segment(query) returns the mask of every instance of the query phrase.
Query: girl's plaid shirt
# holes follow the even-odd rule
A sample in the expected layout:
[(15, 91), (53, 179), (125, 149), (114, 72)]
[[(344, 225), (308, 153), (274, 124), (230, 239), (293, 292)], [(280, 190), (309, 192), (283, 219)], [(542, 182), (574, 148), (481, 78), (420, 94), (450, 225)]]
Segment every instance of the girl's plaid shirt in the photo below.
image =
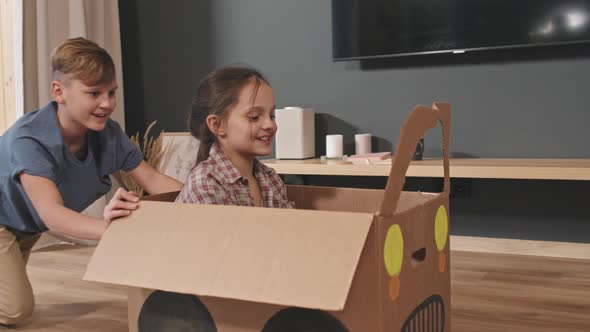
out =
[[(218, 145), (214, 143), (210, 149), (209, 158), (195, 167), (189, 175), (183, 189), (177, 198), (176, 202), (191, 203), (248, 206), (255, 206), (255, 202), (251, 196), (247, 179), (243, 178)], [(288, 200), (285, 184), (274, 170), (255, 159), (254, 164), (254, 174), (259, 184), (262, 196), (262, 206), (276, 208), (294, 208), (294, 203)]]

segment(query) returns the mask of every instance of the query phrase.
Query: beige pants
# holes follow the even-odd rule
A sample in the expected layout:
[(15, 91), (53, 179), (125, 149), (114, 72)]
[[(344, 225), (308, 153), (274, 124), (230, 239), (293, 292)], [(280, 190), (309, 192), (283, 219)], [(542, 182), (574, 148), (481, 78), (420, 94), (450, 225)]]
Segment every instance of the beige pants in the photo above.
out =
[(2, 226), (0, 226), (0, 324), (7, 325), (17, 324), (31, 315), (34, 307), (34, 298), (30, 282), (26, 273), (26, 265), (31, 249), (40, 236), (24, 239), (19, 239), (11, 232)]

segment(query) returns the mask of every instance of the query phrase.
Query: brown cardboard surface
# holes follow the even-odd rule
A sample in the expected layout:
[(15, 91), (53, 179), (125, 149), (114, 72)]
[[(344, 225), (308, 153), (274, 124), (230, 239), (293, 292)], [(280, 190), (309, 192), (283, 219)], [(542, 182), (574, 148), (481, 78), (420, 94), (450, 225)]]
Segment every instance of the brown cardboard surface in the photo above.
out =
[(306, 209), (328, 211), (364, 212), (371, 213), (377, 211), (383, 200), (384, 190), (372, 189), (361, 189), (312, 186), (288, 185), (288, 198), (296, 203), (296, 209)]
[(136, 321), (137, 322), (143, 304), (146, 298), (151, 294), (153, 290), (144, 288), (132, 287), (128, 287), (128, 312), (129, 328), (129, 332), (138, 332)]
[(174, 202), (174, 201), (180, 192), (181, 191), (173, 191), (175, 192), (170, 192), (153, 195), (145, 196), (140, 199), (143, 201), (153, 201), (170, 202)]
[[(171, 203), (177, 193), (154, 196), (141, 203), (141, 207), (129, 218), (113, 223), (101, 241), (88, 268), (85, 279), (132, 286), (129, 295), (129, 327), (132, 332), (138, 331), (138, 318), (148, 302), (163, 291), (194, 294), (210, 314), (218, 332), (259, 331), (283, 312), (300, 307), (321, 309), (350, 332), (423, 331), (450, 331), (450, 267), (448, 223), (449, 211), (449, 142), (450, 108), (448, 104), (437, 103), (431, 108), (419, 106), (414, 109), (403, 126), (386, 189), (378, 190), (300, 186), (288, 186), (288, 197), (296, 202), (298, 210), (287, 210), (226, 206), (190, 205)], [(443, 127), (444, 192), (438, 193), (402, 192), (406, 171), (418, 140), (439, 121)]]
[(437, 199), (442, 193), (436, 193), (414, 192), (401, 192), (397, 205), (397, 213), (402, 213), (414, 208), (421, 206), (433, 200)]
[(442, 126), (443, 136), (443, 148), (444, 191), (447, 195), (450, 191), (449, 151), (450, 135), (450, 105), (446, 103), (434, 103), (432, 109), (421, 105), (415, 107), (405, 121), (401, 129), (396, 151), (393, 157), (391, 171), (387, 183), (384, 197), (379, 214), (387, 216), (391, 215), (396, 211), (399, 197), (405, 183), (405, 176), (411, 160), (415, 152), (415, 148), (420, 140), (424, 136), (428, 129), (434, 128), (439, 122)]
[(339, 310), (343, 308), (362, 249), (373, 218), (373, 214), (276, 209), (152, 202), (144, 201), (131, 217), (113, 223), (97, 247), (84, 279), (185, 293), (329, 310)]
[[(403, 125), (385, 191), (384, 199), (378, 213), (377, 243), (385, 243), (390, 229), (398, 226), (402, 239), (399, 253), (403, 259), (398, 271), (392, 275), (382, 272), (378, 283), (381, 295), (391, 290), (392, 281), (396, 280), (398, 294), (395, 299), (385, 296), (381, 298), (382, 331), (396, 331), (409, 329), (420, 331), (429, 330), (450, 331), (450, 255), (449, 234), (448, 229), (443, 238), (445, 245), (439, 249), (436, 244), (437, 233), (436, 229), (439, 212), (448, 223), (449, 209), (450, 175), (449, 168), (450, 117), (450, 105), (445, 103), (435, 103), (432, 108), (417, 106), (410, 114)], [(443, 146), (444, 192), (437, 195), (401, 192), (405, 181), (405, 175), (417, 143), (427, 130), (434, 127), (438, 123), (442, 124)], [(385, 250), (379, 252), (379, 261), (386, 261)], [(419, 260), (415, 259), (422, 248), (424, 254)]]
[[(378, 243), (385, 243), (387, 231), (392, 225), (399, 225), (403, 235), (403, 262), (397, 278), (399, 278), (399, 298), (393, 302), (387, 295), (380, 298), (383, 313), (401, 313), (397, 315), (389, 314), (383, 314), (383, 321), (384, 331), (399, 331), (401, 326), (407, 321), (416, 321), (416, 327), (418, 331), (424, 331), (418, 326), (423, 326), (425, 321), (430, 320), (436, 325), (435, 318), (438, 317), (438, 326), (444, 325), (444, 329), (431, 329), (438, 331), (450, 331), (450, 254), (448, 241), (443, 251), (446, 261), (446, 268), (443, 272), (438, 270), (440, 252), (435, 245), (435, 232), (434, 221), (437, 210), (442, 205), (448, 208), (448, 196), (443, 194), (424, 204), (389, 217), (380, 218), (378, 222), (379, 228)], [(440, 296), (444, 303), (444, 309), (440, 305), (420, 313), (414, 317), (410, 314), (419, 307), (433, 295)], [(380, 294), (387, 294), (392, 277), (387, 274), (384, 268), (380, 268), (383, 272), (379, 274)], [(425, 249), (425, 255), (421, 261), (413, 259), (413, 254), (423, 248)], [(383, 262), (385, 258), (382, 249), (378, 254), (378, 261)], [(440, 318), (440, 313), (443, 309), (445, 313), (445, 319)]]
[(365, 247), (363, 250), (345, 308), (342, 311), (333, 313), (348, 329), (348, 331), (355, 332), (369, 331), (382, 332), (383, 313), (381, 309), (381, 298), (385, 295), (381, 292), (380, 283), (380, 272), (383, 264), (381, 258), (380, 252), (382, 251), (381, 243), (377, 242), (378, 230), (378, 221), (376, 220), (370, 230)]

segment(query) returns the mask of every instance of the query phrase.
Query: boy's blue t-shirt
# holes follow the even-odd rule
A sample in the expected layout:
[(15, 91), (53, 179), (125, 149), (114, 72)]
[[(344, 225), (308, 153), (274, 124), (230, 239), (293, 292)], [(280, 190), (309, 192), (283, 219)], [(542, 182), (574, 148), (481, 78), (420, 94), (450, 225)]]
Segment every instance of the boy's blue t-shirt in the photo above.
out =
[(57, 104), (53, 101), (44, 107), (21, 117), (0, 139), (0, 223), (19, 236), (27, 236), (45, 232), (47, 228), (34, 209), (19, 180), (19, 174), (24, 173), (44, 177), (54, 182), (62, 196), (65, 207), (80, 212), (109, 191), (111, 187), (109, 175), (118, 170), (128, 171), (137, 167), (143, 159), (141, 153), (125, 134), (116, 122), (109, 119), (101, 132), (87, 131), (87, 154), (84, 160), (80, 160), (70, 153), (63, 141), (57, 118)]

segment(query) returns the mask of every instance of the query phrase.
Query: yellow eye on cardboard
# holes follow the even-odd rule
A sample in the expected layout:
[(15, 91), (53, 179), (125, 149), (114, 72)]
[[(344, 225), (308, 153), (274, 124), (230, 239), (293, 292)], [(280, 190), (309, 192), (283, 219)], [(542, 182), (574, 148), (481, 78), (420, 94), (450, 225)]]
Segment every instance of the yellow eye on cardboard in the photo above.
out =
[(390, 278), (389, 296), (392, 301), (395, 301), (399, 295), (400, 287), (400, 283), (399, 274), (400, 274), (403, 261), (403, 252), (404, 248), (403, 237), (400, 226), (397, 224), (393, 224), (388, 230), (384, 245), (384, 261), (387, 272), (391, 279)]
[(398, 275), (400, 273), (403, 261), (403, 252), (404, 246), (402, 233), (399, 225), (395, 224), (388, 229), (385, 241), (384, 248), (384, 260), (386, 269), (388, 273), (391, 277)]
[(448, 236), (448, 221), (447, 212), (445, 206), (441, 205), (438, 209), (436, 214), (435, 221), (435, 238), (437, 249), (440, 251), (444, 250)]
[(439, 252), (438, 263), (438, 268), (439, 272), (444, 272), (446, 268), (446, 256), (444, 252), (448, 236), (448, 220), (447, 211), (444, 205), (441, 205), (438, 209), (435, 218), (435, 228), (434, 232), (436, 245)]

